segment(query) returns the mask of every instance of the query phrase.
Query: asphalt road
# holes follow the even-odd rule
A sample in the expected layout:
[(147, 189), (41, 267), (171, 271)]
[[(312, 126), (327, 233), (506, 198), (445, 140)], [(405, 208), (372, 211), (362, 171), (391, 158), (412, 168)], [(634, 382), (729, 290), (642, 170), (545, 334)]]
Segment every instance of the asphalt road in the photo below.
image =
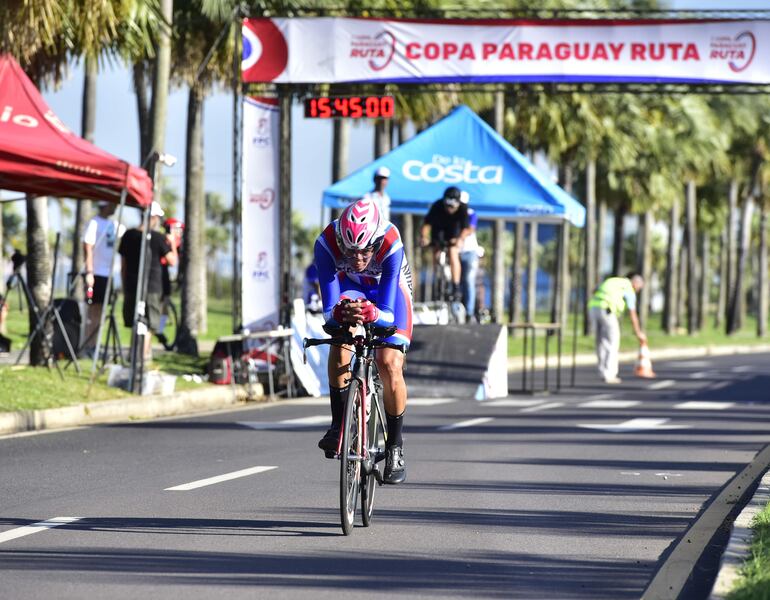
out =
[[(325, 460), (315, 445), (325, 427), (326, 404), (315, 400), (285, 402), (195, 417), (0, 438), (0, 598), (207, 598), (216, 596), (302, 598), (375, 597), (638, 598), (677, 541), (709, 502), (770, 440), (770, 354), (656, 363), (657, 381), (633, 379), (627, 366), (623, 384), (604, 387), (589, 369), (580, 370), (577, 389), (550, 396), (511, 396), (503, 402), (431, 399), (411, 402), (405, 431), (408, 483), (378, 488), (373, 527), (358, 527), (349, 538), (341, 535), (338, 512), (338, 461)], [(248, 469), (252, 473), (224, 481), (192, 483)]]

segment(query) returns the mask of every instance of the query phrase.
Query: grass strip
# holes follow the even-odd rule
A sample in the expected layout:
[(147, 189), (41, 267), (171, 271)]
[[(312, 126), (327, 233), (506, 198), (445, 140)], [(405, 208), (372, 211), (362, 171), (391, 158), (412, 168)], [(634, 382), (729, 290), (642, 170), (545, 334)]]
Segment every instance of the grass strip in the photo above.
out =
[(750, 549), (750, 556), (740, 571), (740, 577), (734, 588), (728, 595), (728, 600), (770, 600), (770, 503), (752, 520), (753, 539)]

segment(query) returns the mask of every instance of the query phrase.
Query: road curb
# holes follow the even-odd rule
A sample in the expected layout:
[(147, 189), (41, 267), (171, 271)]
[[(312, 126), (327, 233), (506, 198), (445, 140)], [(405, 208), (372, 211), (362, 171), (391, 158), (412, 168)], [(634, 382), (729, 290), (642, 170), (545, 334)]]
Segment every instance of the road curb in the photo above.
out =
[(723, 554), (719, 571), (710, 596), (708, 600), (724, 600), (735, 585), (739, 575), (739, 571), (749, 554), (749, 549), (752, 542), (753, 534), (751, 527), (751, 522), (756, 515), (763, 510), (770, 500), (770, 471), (766, 471), (756, 491), (751, 499), (736, 518), (727, 546)]
[(252, 385), (251, 394), (246, 386), (219, 386), (207, 385), (200, 389), (186, 390), (163, 396), (135, 396), (113, 400), (99, 401), (57, 408), (8, 412), (0, 413), (0, 435), (7, 435), (17, 433), (58, 429), (87, 425), (182, 415), (219, 409), (243, 403), (248, 400), (264, 400), (262, 385)]
[[(698, 347), (685, 347), (667, 348), (651, 351), (651, 357), (652, 361), (682, 358), (697, 358), (707, 356), (718, 356), (764, 352), (770, 352), (770, 344), (759, 344), (755, 345), (713, 345)], [(576, 355), (574, 363), (578, 366), (595, 365), (597, 360), (594, 354), (583, 353)], [(520, 372), (522, 368), (522, 356), (508, 357), (508, 372)], [(619, 359), (621, 363), (634, 362), (637, 358), (637, 351), (620, 352)], [(562, 356), (562, 369), (571, 367), (572, 363), (571, 355), (566, 354)], [(542, 368), (546, 365), (543, 355), (535, 358), (535, 368)], [(556, 356), (550, 356), (549, 367), (556, 367)], [(526, 367), (530, 367), (529, 360)]]

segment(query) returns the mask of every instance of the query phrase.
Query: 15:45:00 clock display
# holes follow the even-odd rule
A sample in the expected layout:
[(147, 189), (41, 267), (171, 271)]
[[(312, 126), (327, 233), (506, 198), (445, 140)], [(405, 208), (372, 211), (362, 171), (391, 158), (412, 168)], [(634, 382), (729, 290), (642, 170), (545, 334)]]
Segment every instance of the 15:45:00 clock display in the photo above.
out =
[(386, 118), (393, 118), (395, 113), (395, 104), (393, 96), (349, 96), (345, 97), (316, 97), (305, 99), (305, 118), (367, 118), (371, 119)]

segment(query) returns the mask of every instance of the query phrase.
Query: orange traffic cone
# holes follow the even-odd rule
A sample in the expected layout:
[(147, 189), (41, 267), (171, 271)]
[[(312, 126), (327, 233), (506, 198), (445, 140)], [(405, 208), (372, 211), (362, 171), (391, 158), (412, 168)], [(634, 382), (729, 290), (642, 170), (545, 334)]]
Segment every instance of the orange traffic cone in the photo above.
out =
[(635, 369), (635, 376), (642, 378), (656, 378), (656, 375), (653, 370), (650, 355), (649, 346), (645, 343), (640, 345), (639, 350), (638, 357)]

